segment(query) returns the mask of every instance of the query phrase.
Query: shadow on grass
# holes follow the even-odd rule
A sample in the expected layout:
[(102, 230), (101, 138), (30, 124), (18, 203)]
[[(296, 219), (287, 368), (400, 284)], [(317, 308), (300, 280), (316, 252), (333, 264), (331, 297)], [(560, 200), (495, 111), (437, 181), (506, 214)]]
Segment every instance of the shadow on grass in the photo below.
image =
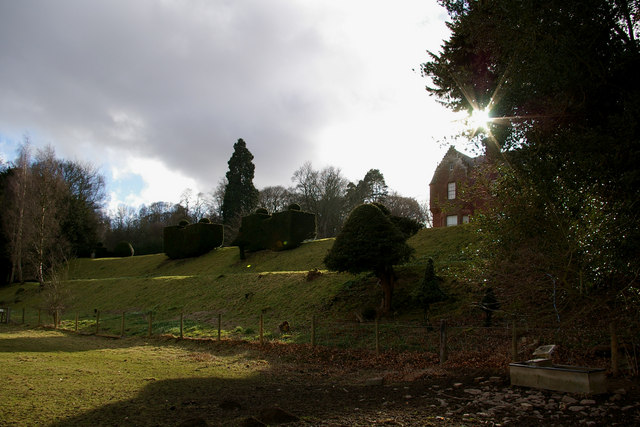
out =
[[(248, 379), (197, 378), (164, 380), (149, 384), (133, 399), (110, 404), (51, 425), (57, 427), (73, 425), (93, 425), (178, 426), (182, 424), (188, 425), (229, 426), (246, 425), (244, 421), (251, 417), (260, 419), (262, 411), (276, 407), (301, 419), (303, 423), (313, 425), (327, 417), (347, 417), (353, 414), (355, 405), (360, 407), (359, 414), (378, 411), (381, 403), (390, 397), (358, 402), (358, 396), (372, 392), (363, 385), (335, 387), (326, 383), (265, 382), (259, 375)], [(393, 393), (393, 388), (379, 387), (383, 394)], [(201, 424), (193, 422), (197, 419)]]
[[(224, 379), (212, 377), (213, 378), (192, 378), (165, 380), (154, 382), (148, 385), (134, 398), (125, 401), (109, 404), (74, 417), (63, 420), (52, 426), (87, 425), (133, 425), (137, 426), (158, 425), (176, 426), (190, 419), (203, 419), (210, 425), (238, 425), (245, 418), (257, 415), (262, 407), (268, 405), (281, 404), (284, 409), (295, 410), (295, 408), (287, 408), (287, 403), (279, 400), (276, 386), (262, 386), (257, 379)], [(265, 394), (271, 398), (265, 398)]]
[[(81, 335), (68, 331), (48, 329), (41, 329), (42, 336), (21, 336), (19, 332), (25, 329), (21, 327), (0, 327), (0, 353), (10, 353), (18, 351), (23, 352), (36, 352), (40, 353), (53, 352), (79, 352), (90, 351), (107, 348), (127, 348), (141, 344), (139, 340), (107, 338), (103, 336)], [(52, 331), (58, 334), (54, 336), (49, 335)]]
[[(211, 426), (220, 425), (229, 426), (240, 425), (249, 417), (259, 418), (262, 409), (278, 407), (306, 421), (320, 419), (327, 414), (342, 416), (352, 413), (356, 404), (364, 411), (379, 410), (379, 404), (390, 396), (362, 401), (360, 397), (372, 391), (363, 385), (336, 385), (336, 378), (332, 379), (322, 372), (316, 372), (310, 376), (294, 364), (275, 360), (271, 363), (258, 363), (265, 368), (241, 378), (231, 378), (225, 375), (215, 376), (156, 380), (152, 377), (141, 379), (145, 384), (136, 395), (127, 395), (126, 400), (114, 401), (78, 414), (70, 406), (46, 424), (51, 426), (92, 425), (176, 426), (193, 419), (202, 420)], [(0, 327), (0, 352), (82, 352), (96, 349), (121, 348), (144, 345), (147, 341), (140, 339), (111, 340), (99, 337), (78, 336), (72, 333), (57, 333), (52, 336), (50, 330), (27, 331), (16, 329), (14, 334)], [(233, 359), (228, 366), (232, 375), (235, 364), (251, 364), (254, 359), (260, 361), (271, 358), (249, 343), (224, 341), (220, 343), (211, 341), (183, 340), (159, 337), (147, 342), (152, 346), (177, 346), (191, 351), (197, 356), (207, 352), (215, 356), (229, 355)], [(401, 393), (387, 387), (379, 387), (380, 393)], [(93, 394), (110, 394), (108, 390), (97, 388)], [(181, 363), (179, 359), (167, 359), (167, 363)], [(74, 414), (65, 418), (56, 418), (65, 413)], [(85, 392), (89, 393), (93, 386), (87, 386)], [(50, 392), (59, 393), (61, 389), (56, 388)], [(119, 369), (119, 365), (112, 365), (114, 369)]]

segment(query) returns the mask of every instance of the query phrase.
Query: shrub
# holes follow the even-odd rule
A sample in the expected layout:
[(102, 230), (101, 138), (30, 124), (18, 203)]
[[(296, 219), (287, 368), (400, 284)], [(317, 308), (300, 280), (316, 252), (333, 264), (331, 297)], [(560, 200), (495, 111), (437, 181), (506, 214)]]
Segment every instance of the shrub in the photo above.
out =
[(313, 239), (316, 235), (316, 219), (315, 215), (311, 213), (293, 210), (286, 211), (273, 214), (267, 226), (269, 234), (267, 241), (267, 248), (274, 250), (283, 250), (297, 248), (304, 240)]
[(268, 231), (265, 224), (266, 220), (272, 218), (265, 209), (256, 209), (256, 213), (243, 217), (242, 218), (238, 236), (234, 242), (241, 250), (241, 257), (244, 250), (253, 251), (263, 250), (267, 248), (267, 237)]
[(163, 228), (163, 241), (164, 251), (167, 256), (172, 259), (176, 259), (194, 257), (202, 255), (222, 245), (224, 237), (224, 229), (222, 225), (202, 222), (183, 227), (177, 226), (171, 226)]
[(362, 316), (364, 320), (369, 321), (374, 320), (377, 316), (377, 311), (375, 308), (371, 307), (367, 307), (362, 310)]
[(289, 205), (287, 209), (290, 210), (297, 211), (301, 211), (301, 209), (300, 205), (296, 203), (293, 203)]
[(258, 209), (254, 214), (243, 217), (238, 237), (234, 242), (240, 249), (240, 257), (244, 260), (244, 251), (257, 251), (266, 249), (277, 250), (291, 249), (299, 246), (304, 240), (313, 239), (316, 235), (316, 219), (314, 214), (293, 209), (269, 215), (264, 209)]
[(98, 242), (100, 243), (97, 243), (94, 251), (95, 258), (101, 258), (108, 257), (109, 255), (107, 248), (105, 248), (102, 242)]
[(117, 257), (129, 257), (134, 255), (134, 249), (130, 242), (125, 241), (121, 241), (115, 246), (114, 251), (114, 256)]
[(181, 227), (185, 227), (189, 225), (190, 224), (188, 220), (184, 219), (180, 221), (179, 220), (178, 226)]
[(385, 215), (389, 216), (391, 213), (389, 209), (383, 204), (379, 202), (373, 202), (371, 204), (379, 208)]
[(204, 217), (202, 218), (197, 222), (201, 223), (210, 224), (211, 222), (212, 221), (208, 218)]

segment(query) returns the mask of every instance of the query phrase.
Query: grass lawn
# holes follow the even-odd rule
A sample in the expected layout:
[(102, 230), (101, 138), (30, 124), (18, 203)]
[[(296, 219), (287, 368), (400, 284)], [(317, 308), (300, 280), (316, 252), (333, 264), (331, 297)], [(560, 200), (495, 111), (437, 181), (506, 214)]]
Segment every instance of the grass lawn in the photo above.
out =
[(20, 426), (51, 425), (175, 425), (197, 414), (197, 404), (190, 415), (188, 402), (194, 402), (206, 395), (216, 395), (224, 387), (261, 384), (260, 372), (269, 369), (269, 363), (259, 357), (258, 353), (243, 347), (224, 346), (213, 351), (212, 344), (183, 341), (148, 342), (139, 338), (111, 340), (105, 338), (82, 336), (51, 330), (33, 330), (1, 326), (0, 331), (0, 364), (3, 373), (0, 388), (0, 424)]

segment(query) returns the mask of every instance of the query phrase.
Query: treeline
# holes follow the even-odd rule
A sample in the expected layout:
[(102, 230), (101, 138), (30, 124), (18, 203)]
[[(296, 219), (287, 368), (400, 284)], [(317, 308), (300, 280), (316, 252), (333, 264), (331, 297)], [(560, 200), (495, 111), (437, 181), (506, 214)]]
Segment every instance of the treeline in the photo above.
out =
[(163, 253), (163, 229), (184, 220), (195, 223), (204, 218), (225, 225), (225, 244), (231, 244), (237, 235), (242, 217), (261, 207), (271, 213), (285, 210), (292, 203), (300, 204), (301, 210), (316, 214), (318, 238), (334, 237), (338, 234), (348, 213), (361, 203), (383, 202), (394, 215), (410, 218), (424, 224), (428, 222), (428, 209), (413, 198), (402, 196), (388, 188), (379, 169), (372, 169), (360, 180), (351, 183), (335, 166), (316, 170), (308, 162), (292, 173), (292, 186), (271, 186), (258, 190), (253, 187), (253, 157), (241, 138), (234, 146), (234, 153), (229, 161), (229, 171), (214, 189), (206, 193), (196, 193), (190, 189), (184, 190), (178, 203), (156, 202), (138, 207), (121, 205), (113, 212), (106, 212), (105, 178), (91, 165), (56, 158), (55, 152), (51, 146), (38, 151), (32, 148), (26, 136), (15, 160), (0, 167), (0, 199), (2, 206), (0, 213), (0, 284), (33, 280), (44, 283), (70, 258), (112, 253), (121, 242), (131, 243), (136, 255)]
[(223, 179), (214, 190), (206, 193), (195, 193), (190, 188), (183, 192), (179, 203), (156, 202), (136, 209), (130, 206), (120, 205), (115, 212), (111, 213), (108, 227), (105, 232), (104, 244), (107, 248), (111, 248), (121, 241), (130, 241), (138, 255), (162, 252), (162, 231), (165, 226), (175, 225), (183, 218), (194, 224), (203, 218), (209, 218), (212, 222), (225, 224), (225, 243), (230, 244), (236, 236), (241, 216), (252, 212), (259, 207), (265, 208), (270, 213), (284, 211), (292, 203), (298, 203), (302, 210), (316, 214), (318, 238), (335, 237), (340, 230), (348, 213), (357, 205), (370, 202), (383, 202), (394, 215), (410, 218), (424, 224), (429, 221), (427, 205), (422, 205), (414, 198), (402, 196), (396, 192), (389, 190), (380, 171), (376, 169), (370, 170), (363, 179), (354, 183), (345, 178), (339, 169), (330, 166), (319, 170), (314, 169), (310, 163), (306, 163), (292, 175), (293, 186), (267, 186), (258, 191), (257, 201), (226, 221), (224, 219), (224, 196), (228, 189), (227, 179)]
[(70, 258), (76, 256), (89, 256), (99, 241), (108, 222), (103, 212), (106, 197), (104, 177), (92, 166), (78, 162), (57, 159), (53, 148), (49, 147), (34, 152), (26, 136), (17, 158), (12, 164), (3, 166), (0, 172), (0, 199), (2, 206), (0, 213), (0, 225), (2, 229), (0, 236), (0, 283), (30, 280), (36, 280), (42, 284), (50, 277), (56, 274), (57, 267), (62, 265)]

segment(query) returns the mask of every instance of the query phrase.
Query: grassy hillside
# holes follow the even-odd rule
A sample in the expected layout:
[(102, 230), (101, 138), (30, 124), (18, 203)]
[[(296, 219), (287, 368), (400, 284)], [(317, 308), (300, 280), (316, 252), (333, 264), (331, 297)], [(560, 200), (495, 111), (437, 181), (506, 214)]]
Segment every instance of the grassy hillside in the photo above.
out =
[[(378, 305), (381, 291), (374, 278), (366, 274), (356, 276), (325, 271), (322, 260), (333, 243), (333, 238), (306, 243), (294, 250), (278, 252), (264, 251), (248, 254), (247, 260), (240, 260), (237, 248), (233, 247), (219, 249), (197, 258), (170, 261), (164, 254), (139, 256), (127, 258), (78, 259), (71, 264), (63, 288), (66, 310), (65, 318), (69, 319), (78, 313), (81, 319), (95, 317), (97, 309), (101, 312), (103, 322), (112, 322), (116, 328), (122, 312), (136, 316), (138, 322), (144, 324), (144, 314), (152, 310), (157, 319), (176, 319), (183, 311), (191, 322), (204, 321), (214, 324), (218, 314), (222, 314), (225, 329), (253, 322), (261, 313), (274, 319), (285, 319), (291, 322), (307, 320), (314, 314), (335, 319), (353, 317), (353, 311)], [(463, 250), (473, 235), (469, 228), (461, 226), (442, 229), (425, 229), (410, 239), (410, 243), (416, 250), (414, 261), (399, 269), (400, 284), (396, 292), (397, 305), (402, 309), (399, 315), (410, 315), (410, 295), (422, 277), (427, 258), (432, 257), (440, 270), (446, 271), (464, 260)], [(26, 308), (28, 320), (33, 322), (37, 307), (46, 307), (43, 293), (38, 292), (38, 284), (24, 284), (0, 288), (0, 305), (11, 305), (14, 311), (14, 320), (22, 308)], [(320, 270), (320, 274), (308, 274), (315, 269)]]

